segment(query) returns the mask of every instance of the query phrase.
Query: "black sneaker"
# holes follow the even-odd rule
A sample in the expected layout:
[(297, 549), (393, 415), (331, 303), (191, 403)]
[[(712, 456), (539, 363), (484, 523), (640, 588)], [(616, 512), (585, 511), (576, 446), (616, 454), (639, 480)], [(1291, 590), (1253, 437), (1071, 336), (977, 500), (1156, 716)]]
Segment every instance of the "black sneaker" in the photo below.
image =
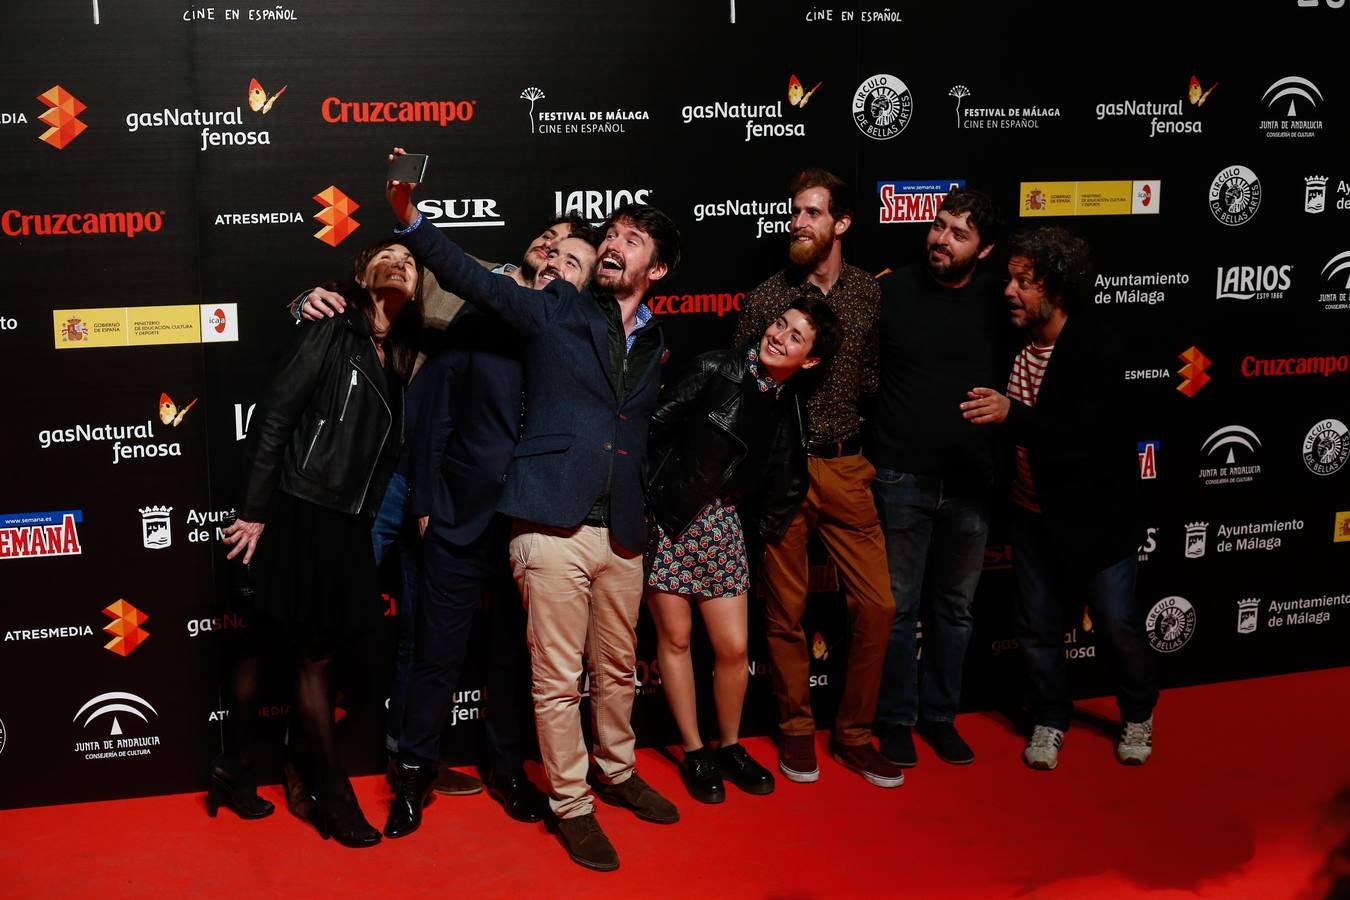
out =
[(920, 736), (929, 743), (940, 758), (947, 763), (961, 765), (972, 763), (975, 757), (972, 749), (960, 736), (952, 722), (921, 721), (917, 727)]
[(705, 746), (692, 751), (685, 751), (683, 764), (680, 768), (682, 779), (691, 796), (701, 802), (711, 804), (723, 803), (726, 796), (722, 778), (710, 749)]
[(916, 766), (918, 760), (913, 738), (913, 726), (903, 725), (892, 725), (883, 734), (880, 744), (881, 754), (889, 761), (898, 766), (906, 768)]
[(755, 795), (765, 795), (773, 792), (775, 785), (774, 777), (766, 768), (757, 763), (739, 743), (721, 746), (715, 753), (717, 764), (724, 776), (744, 792)]
[(654, 790), (634, 772), (629, 778), (618, 784), (606, 784), (598, 781), (594, 786), (596, 796), (608, 803), (625, 807), (633, 811), (638, 818), (658, 824), (673, 824), (679, 820), (679, 814), (675, 805)]
[(612, 871), (619, 867), (618, 853), (600, 827), (593, 812), (577, 817), (560, 820), (549, 818), (550, 829), (554, 831), (574, 862), (596, 871)]

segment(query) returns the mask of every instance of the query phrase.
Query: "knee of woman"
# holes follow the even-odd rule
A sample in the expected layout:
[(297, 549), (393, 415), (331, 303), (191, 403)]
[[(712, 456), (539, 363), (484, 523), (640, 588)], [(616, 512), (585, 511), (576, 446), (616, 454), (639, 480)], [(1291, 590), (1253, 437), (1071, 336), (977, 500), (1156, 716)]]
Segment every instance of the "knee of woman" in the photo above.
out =
[(667, 654), (688, 655), (690, 648), (690, 637), (689, 632), (676, 635), (661, 635), (658, 642), (659, 650)]
[(716, 651), (716, 662), (721, 665), (746, 665), (748, 661), (747, 643), (745, 639), (729, 641), (723, 641)]

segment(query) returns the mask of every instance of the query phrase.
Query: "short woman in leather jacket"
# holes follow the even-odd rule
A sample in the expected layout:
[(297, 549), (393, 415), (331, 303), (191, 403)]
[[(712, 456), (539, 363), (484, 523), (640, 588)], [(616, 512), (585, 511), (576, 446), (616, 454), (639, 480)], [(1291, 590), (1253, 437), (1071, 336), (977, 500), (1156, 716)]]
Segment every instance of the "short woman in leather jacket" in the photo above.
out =
[[(838, 343), (838, 320), (823, 299), (806, 297), (794, 301), (753, 346), (702, 355), (683, 378), (669, 387), (651, 420), (648, 497), (654, 534), (650, 543), (646, 598), (657, 628), (659, 662), (667, 701), (681, 733), (684, 751), (683, 779), (695, 800), (718, 803), (725, 797), (722, 774), (747, 793), (766, 794), (774, 790), (773, 776), (750, 757), (737, 740), (748, 675), (746, 650), (749, 571), (742, 521), (766, 538), (779, 537), (806, 495), (807, 478), (800, 384), (827, 363)], [(703, 744), (699, 731), (689, 644), (693, 606), (700, 610), (715, 654), (714, 691), (721, 743), (715, 754)]]
[(343, 314), (297, 325), (297, 335), (257, 405), (246, 444), (244, 487), (237, 518), (223, 533), (232, 559), (241, 554), (254, 591), (249, 621), (250, 647), (233, 675), (235, 700), (226, 737), (229, 750), (218, 758), (211, 773), (207, 809), (213, 814), (222, 801), (246, 819), (269, 815), (273, 805), (259, 798), (244, 762), (257, 718), (261, 637), (277, 638), (296, 658), (295, 712), (315, 762), (316, 824), (325, 839), (331, 834), (347, 846), (369, 846), (381, 837), (364, 818), (335, 750), (330, 669), (337, 645), (368, 630), (380, 617), (382, 608), (370, 537), (371, 521), (403, 443), (403, 390), (414, 361), (421, 314), (416, 299), (420, 270), (410, 251), (402, 244), (390, 239), (366, 248), (356, 258)]

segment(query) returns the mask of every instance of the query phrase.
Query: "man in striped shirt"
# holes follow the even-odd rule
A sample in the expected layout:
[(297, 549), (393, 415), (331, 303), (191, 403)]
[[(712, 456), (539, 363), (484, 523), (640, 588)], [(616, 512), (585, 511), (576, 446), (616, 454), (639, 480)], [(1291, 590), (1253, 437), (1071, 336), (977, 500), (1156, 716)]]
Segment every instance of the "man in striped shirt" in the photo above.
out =
[(1034, 769), (1055, 769), (1072, 708), (1063, 642), (1068, 602), (1086, 597), (1094, 635), (1115, 678), (1123, 728), (1115, 751), (1122, 764), (1142, 765), (1152, 752), (1153, 709), (1158, 698), (1152, 653), (1135, 595), (1138, 546), (1143, 528), (1135, 505), (1136, 449), (1121, 413), (1128, 406), (1120, 400), (1123, 366), (1111, 335), (1093, 317), (1077, 311), (1092, 284), (1090, 250), (1085, 241), (1061, 227), (1043, 227), (1015, 234), (1010, 243), (1006, 290), (1012, 324), (1027, 331), (1028, 341), (1015, 358), (1006, 395), (988, 387), (974, 387), (961, 407), (966, 418), (976, 424), (1002, 424), (1015, 444), (1016, 465), (1010, 533), (1019, 592), (1016, 618), (1019, 643), (1026, 666), (1034, 729), (1023, 760)]

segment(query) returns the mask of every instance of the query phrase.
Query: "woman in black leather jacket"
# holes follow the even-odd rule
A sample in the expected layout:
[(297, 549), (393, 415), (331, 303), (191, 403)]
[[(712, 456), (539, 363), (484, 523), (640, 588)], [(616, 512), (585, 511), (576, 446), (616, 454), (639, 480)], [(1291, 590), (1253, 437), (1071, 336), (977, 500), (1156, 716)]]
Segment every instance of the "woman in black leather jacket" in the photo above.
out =
[(208, 811), (213, 815), (222, 801), (246, 819), (270, 815), (273, 805), (259, 798), (244, 761), (256, 723), (262, 642), (278, 642), (296, 658), (295, 712), (316, 764), (316, 824), (325, 839), (331, 834), (347, 846), (370, 846), (381, 838), (365, 819), (336, 753), (331, 672), (336, 647), (378, 623), (382, 608), (370, 537), (370, 524), (403, 443), (403, 389), (413, 366), (421, 310), (415, 301), (420, 271), (409, 249), (389, 239), (367, 248), (357, 256), (344, 314), (298, 325), (298, 334), (260, 400), (249, 431), (245, 457), (245, 483), (237, 520), (223, 531), (231, 560), (242, 553), (254, 592), (248, 630), (250, 646), (233, 674), (234, 703), (227, 733), (231, 747), (217, 759), (210, 776)]
[[(770, 325), (757, 345), (702, 355), (687, 375), (670, 387), (652, 418), (649, 453), (653, 468), (648, 483), (649, 510), (657, 528), (650, 545), (646, 599), (658, 630), (658, 656), (665, 695), (681, 733), (684, 751), (683, 779), (693, 798), (715, 804), (725, 798), (722, 773), (745, 792), (764, 795), (774, 790), (773, 776), (749, 756), (737, 739), (748, 676), (746, 648), (749, 568), (741, 521), (769, 540), (780, 536), (805, 497), (807, 478), (802, 409), (797, 390), (807, 371), (829, 361), (838, 343), (838, 320), (823, 299), (804, 297), (794, 301), (779, 319)], [(694, 605), (700, 610), (715, 654), (714, 691), (721, 742), (716, 754), (704, 745), (699, 732), (689, 642)]]

